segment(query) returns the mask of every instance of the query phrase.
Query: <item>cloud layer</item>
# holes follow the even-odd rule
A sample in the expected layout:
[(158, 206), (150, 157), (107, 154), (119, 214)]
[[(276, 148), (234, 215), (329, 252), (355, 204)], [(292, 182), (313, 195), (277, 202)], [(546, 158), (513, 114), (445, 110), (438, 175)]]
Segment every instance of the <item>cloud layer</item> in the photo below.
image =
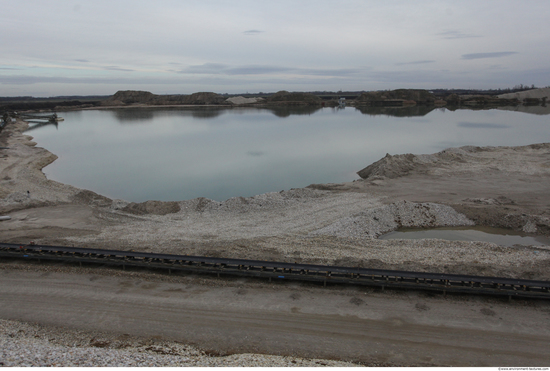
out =
[(289, 90), (370, 90), (409, 87), (423, 88), (452, 87), (484, 88), (513, 86), (519, 84), (545, 86), (550, 84), (548, 67), (549, 51), (544, 47), (550, 40), (547, 23), (550, 13), (546, 0), (534, 0), (525, 7), (518, 7), (516, 2), (504, 0), (498, 3), (471, 1), (457, 3), (450, 1), (426, 2), (422, 5), (396, 0), (385, 2), (357, 0), (331, 1), (294, 1), (262, 2), (245, 0), (233, 3), (220, 0), (208, 0), (193, 3), (165, 0), (142, 2), (97, 0), (93, 2), (54, 0), (47, 2), (30, 0), (26, 2), (3, 1), (0, 16), (0, 39), (2, 43), (2, 57), (0, 61), (0, 96), (32, 95), (43, 96), (74, 94), (111, 94), (120, 89), (148, 90), (158, 94), (209, 91), (236, 93), (243, 92)]

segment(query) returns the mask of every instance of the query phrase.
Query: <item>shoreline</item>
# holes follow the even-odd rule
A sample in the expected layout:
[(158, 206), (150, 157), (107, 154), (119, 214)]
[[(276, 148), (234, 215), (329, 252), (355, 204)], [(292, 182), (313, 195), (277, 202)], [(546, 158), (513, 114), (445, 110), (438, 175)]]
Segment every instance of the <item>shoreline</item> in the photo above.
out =
[[(142, 249), (146, 251), (239, 258), (272, 259), (328, 264), (347, 264), (394, 269), (401, 269), (514, 276), (518, 274), (550, 280), (550, 273), (543, 272), (543, 262), (550, 261), (546, 254), (536, 255), (534, 273), (520, 268), (535, 257), (524, 253), (525, 247), (511, 248), (505, 261), (488, 257), (484, 250), (497, 251), (501, 248), (492, 243), (436, 240), (377, 240), (378, 236), (401, 227), (429, 227), (479, 225), (510, 228), (532, 235), (550, 235), (550, 201), (542, 202), (550, 192), (546, 190), (544, 179), (550, 179), (550, 172), (545, 164), (545, 156), (550, 150), (550, 143), (515, 147), (469, 147), (451, 148), (432, 155), (389, 155), (359, 172), (363, 179), (347, 183), (317, 185), (247, 197), (236, 197), (220, 202), (204, 198), (168, 202), (152, 201), (137, 203), (110, 199), (96, 193), (47, 179), (41, 169), (57, 159), (56, 155), (40, 147), (21, 131), (29, 124), (20, 119), (1, 134), (10, 149), (5, 150), (0, 185), (0, 212), (13, 214), (11, 221), (2, 221), (0, 229), (9, 242), (23, 243), (32, 240), (45, 244), (79, 244), (85, 247), (100, 247), (107, 242), (120, 249)], [(454, 249), (468, 251), (470, 256), (454, 261)], [(363, 248), (374, 245), (378, 247), (366, 255)], [(182, 228), (191, 228), (194, 232), (182, 233)], [(520, 200), (521, 194), (526, 192), (531, 195)], [(533, 204), (534, 197), (541, 201), (540, 205)], [(518, 164), (532, 162), (533, 167)], [(429, 255), (441, 255), (437, 260)]]
[[(379, 234), (397, 227), (476, 224), (502, 226), (535, 234), (550, 234), (549, 143), (517, 147), (460, 147), (429, 155), (390, 155), (364, 169), (365, 179), (347, 183), (318, 185), (217, 202), (203, 198), (173, 202), (150, 201), (139, 204), (113, 200), (90, 191), (48, 180), (41, 169), (58, 158), (22, 133), (26, 123), (19, 121), (0, 133), (0, 146), (10, 147), (0, 153), (0, 215), (8, 212), (12, 219), (0, 222), (2, 242), (37, 243), (225, 257), (313, 263), (549, 280), (550, 248), (522, 246), (504, 247), (492, 243), (436, 240), (377, 240)], [(36, 280), (23, 285), (13, 300), (23, 300), (14, 312), (0, 311), (0, 344), (7, 344), (0, 353), (9, 365), (137, 365), (165, 366), (330, 366), (479, 365), (498, 365), (503, 359), (487, 359), (483, 354), (469, 364), (471, 350), (451, 347), (437, 354), (448, 354), (450, 358), (434, 355), (425, 346), (417, 348), (408, 340), (402, 346), (403, 330), (414, 324), (419, 328), (409, 335), (413, 342), (425, 342), (422, 331), (442, 331), (455, 334), (467, 333), (471, 327), (491, 340), (478, 342), (477, 349), (517, 333), (495, 332), (492, 326), (514, 326), (521, 316), (523, 336), (535, 336), (533, 344), (545, 343), (549, 334), (540, 331), (540, 322), (547, 312), (546, 305), (527, 305), (520, 301), (505, 304), (490, 298), (440, 298), (412, 292), (380, 293), (368, 288), (318, 288), (307, 285), (282, 284), (277, 286), (251, 280), (224, 280), (191, 276), (163, 276), (157, 274), (31, 264), (14, 262), (0, 265), (0, 274), (7, 279)], [(144, 329), (138, 334), (131, 333), (135, 327), (120, 325), (120, 315), (112, 319), (117, 327), (83, 327), (77, 303), (89, 301), (85, 288), (96, 283), (104, 285), (98, 292), (113, 290), (113, 296), (85, 304), (85, 319), (91, 313), (87, 305), (100, 305), (95, 310), (104, 322), (118, 304), (138, 294), (139, 302), (175, 301), (188, 312), (199, 307), (197, 321), (214, 308), (227, 318), (237, 302), (243, 305), (238, 318), (260, 314), (262, 318), (284, 318), (283, 322), (252, 328), (239, 347), (229, 349), (236, 330), (222, 321), (209, 331), (216, 331), (216, 336), (175, 335), (167, 328)], [(385, 341), (398, 353), (373, 348), (343, 357), (330, 352), (339, 346), (348, 349), (350, 335), (344, 332), (341, 344), (323, 348), (316, 345), (328, 337), (321, 332), (328, 322), (338, 330), (345, 313), (360, 320), (353, 327), (369, 325), (398, 331)], [(59, 283), (80, 282), (83, 290), (69, 290), (78, 297), (66, 305), (75, 313), (74, 321), (58, 321), (42, 316), (66, 297), (66, 289), (58, 293), (41, 290), (39, 306), (27, 306), (24, 288), (36, 287), (46, 280)], [(322, 338), (300, 342), (298, 336), (285, 340), (291, 345), (273, 350), (271, 341), (263, 340), (263, 349), (256, 338), (265, 331), (268, 340), (291, 319), (298, 324), (323, 317), (323, 325), (315, 329)], [(469, 320), (455, 323), (447, 314), (459, 311)], [(516, 353), (509, 359), (525, 362), (530, 353)]]

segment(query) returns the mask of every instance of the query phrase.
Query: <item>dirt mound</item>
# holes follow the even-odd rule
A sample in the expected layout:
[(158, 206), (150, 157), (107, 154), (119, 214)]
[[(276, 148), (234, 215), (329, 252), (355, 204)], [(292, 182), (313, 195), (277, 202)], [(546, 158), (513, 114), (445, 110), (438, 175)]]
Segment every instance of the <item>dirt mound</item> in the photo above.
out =
[(356, 100), (358, 102), (364, 102), (366, 103), (374, 101), (393, 100), (414, 101), (417, 103), (432, 103), (437, 99), (433, 94), (426, 90), (418, 89), (419, 90), (411, 89), (398, 89), (391, 91), (380, 91), (366, 92), (361, 94)]
[(122, 211), (137, 215), (151, 214), (158, 215), (164, 215), (172, 213), (176, 213), (180, 211), (180, 207), (178, 202), (149, 201), (139, 203), (131, 203), (122, 209)]
[(104, 207), (109, 206), (113, 203), (111, 199), (88, 190), (83, 190), (72, 197), (74, 202), (82, 204), (100, 206)]
[[(457, 148), (449, 148), (434, 154), (423, 155), (403, 154), (393, 156), (389, 154), (380, 160), (357, 172), (362, 179), (372, 179), (376, 177), (395, 178), (405, 176), (413, 172), (418, 174), (439, 172), (450, 169), (454, 171), (476, 171), (482, 169), (484, 165), (490, 167), (484, 171), (498, 170), (503, 160), (496, 156), (499, 152), (505, 153), (511, 149), (517, 156), (521, 154), (527, 158), (537, 153), (547, 153), (550, 148), (550, 143), (541, 143), (524, 146), (510, 147), (487, 147), (465, 146)], [(506, 171), (517, 173), (546, 175), (548, 171), (548, 165), (539, 165), (527, 160), (515, 160)]]
[(268, 102), (273, 103), (282, 103), (280, 102), (289, 103), (312, 104), (321, 104), (322, 99), (312, 94), (308, 93), (292, 92), (284, 91), (280, 91), (267, 98)]
[(112, 96), (112, 97), (105, 101), (105, 102), (109, 101), (113, 101), (120, 102), (124, 104), (145, 103), (153, 104), (155, 99), (155, 95), (149, 92), (145, 91), (119, 91)]
[(221, 104), (225, 101), (225, 97), (215, 93), (211, 92), (198, 92), (192, 94), (188, 96), (180, 96), (183, 101), (187, 104), (199, 105), (208, 104)]
[(360, 177), (364, 179), (376, 177), (395, 178), (407, 175), (414, 170), (418, 171), (422, 169), (427, 162), (432, 162), (424, 158), (421, 162), (418, 155), (411, 154), (391, 155), (388, 153), (385, 157), (378, 161), (357, 172)]
[(119, 91), (108, 99), (102, 102), (102, 105), (106, 106), (123, 105), (138, 104), (157, 105), (205, 105), (210, 104), (214, 105), (223, 104), (225, 100), (224, 96), (211, 92), (199, 92), (188, 95), (157, 95), (144, 91), (130, 91)]

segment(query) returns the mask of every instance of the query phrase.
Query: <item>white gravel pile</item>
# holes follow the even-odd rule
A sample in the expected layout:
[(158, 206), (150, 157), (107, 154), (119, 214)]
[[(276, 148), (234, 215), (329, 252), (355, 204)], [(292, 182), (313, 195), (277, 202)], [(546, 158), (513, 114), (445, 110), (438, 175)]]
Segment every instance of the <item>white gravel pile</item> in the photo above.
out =
[(338, 237), (351, 238), (376, 238), (383, 234), (397, 229), (403, 227), (428, 227), (471, 226), (475, 223), (448, 206), (431, 203), (417, 203), (402, 201), (382, 207), (365, 211), (350, 217), (343, 218), (328, 226), (313, 232), (309, 235), (330, 235)]
[(126, 220), (124, 223), (103, 228), (100, 234), (96, 235), (72, 237), (67, 239), (72, 243), (78, 244), (96, 241), (111, 241), (121, 240), (125, 243), (138, 245), (151, 244), (159, 244), (166, 245), (172, 242), (201, 241), (200, 242), (276, 236), (294, 234), (304, 235), (329, 224), (334, 220), (349, 216), (370, 208), (381, 206), (380, 199), (367, 194), (356, 193), (336, 194), (326, 191), (307, 189), (297, 189), (293, 190), (268, 193), (247, 198), (237, 197), (221, 202), (201, 198), (180, 202), (181, 212), (161, 216), (155, 215), (131, 216), (131, 220)]
[(285, 367), (295, 366), (306, 367), (326, 366), (333, 367), (358, 366), (351, 363), (327, 360), (311, 359), (255, 354), (242, 354), (216, 357), (210, 356), (194, 347), (175, 342), (163, 341), (152, 342), (127, 336), (114, 339), (107, 337), (95, 337), (87, 333), (50, 328), (46, 329), (36, 325), (4, 320), (0, 320), (0, 366), (15, 367), (27, 367), (31, 366), (46, 367), (54, 366), (71, 367), (185, 367)]

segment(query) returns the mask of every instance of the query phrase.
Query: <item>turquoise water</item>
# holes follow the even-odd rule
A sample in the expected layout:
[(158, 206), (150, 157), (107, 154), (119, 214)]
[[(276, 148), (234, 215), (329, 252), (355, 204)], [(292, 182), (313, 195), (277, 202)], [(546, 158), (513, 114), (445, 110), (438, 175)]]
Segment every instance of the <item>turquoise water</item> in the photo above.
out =
[(142, 108), (64, 112), (59, 114), (66, 120), (57, 124), (32, 128), (28, 132), (39, 145), (58, 155), (59, 159), (44, 169), (48, 178), (97, 192), (106, 196), (138, 202), (149, 200), (183, 200), (198, 197), (205, 197), (220, 201), (237, 196), (246, 196), (301, 187), (314, 183), (344, 182), (360, 178), (355, 173), (386, 155), (408, 153), (434, 153), (446, 148), (467, 145), (485, 146), (524, 145), (550, 141), (549, 116), (499, 110), (482, 111), (415, 108), (407, 109), (376, 109), (361, 111), (351, 107), (343, 109), (287, 109), (273, 110), (248, 108), (226, 109), (182, 109)]

